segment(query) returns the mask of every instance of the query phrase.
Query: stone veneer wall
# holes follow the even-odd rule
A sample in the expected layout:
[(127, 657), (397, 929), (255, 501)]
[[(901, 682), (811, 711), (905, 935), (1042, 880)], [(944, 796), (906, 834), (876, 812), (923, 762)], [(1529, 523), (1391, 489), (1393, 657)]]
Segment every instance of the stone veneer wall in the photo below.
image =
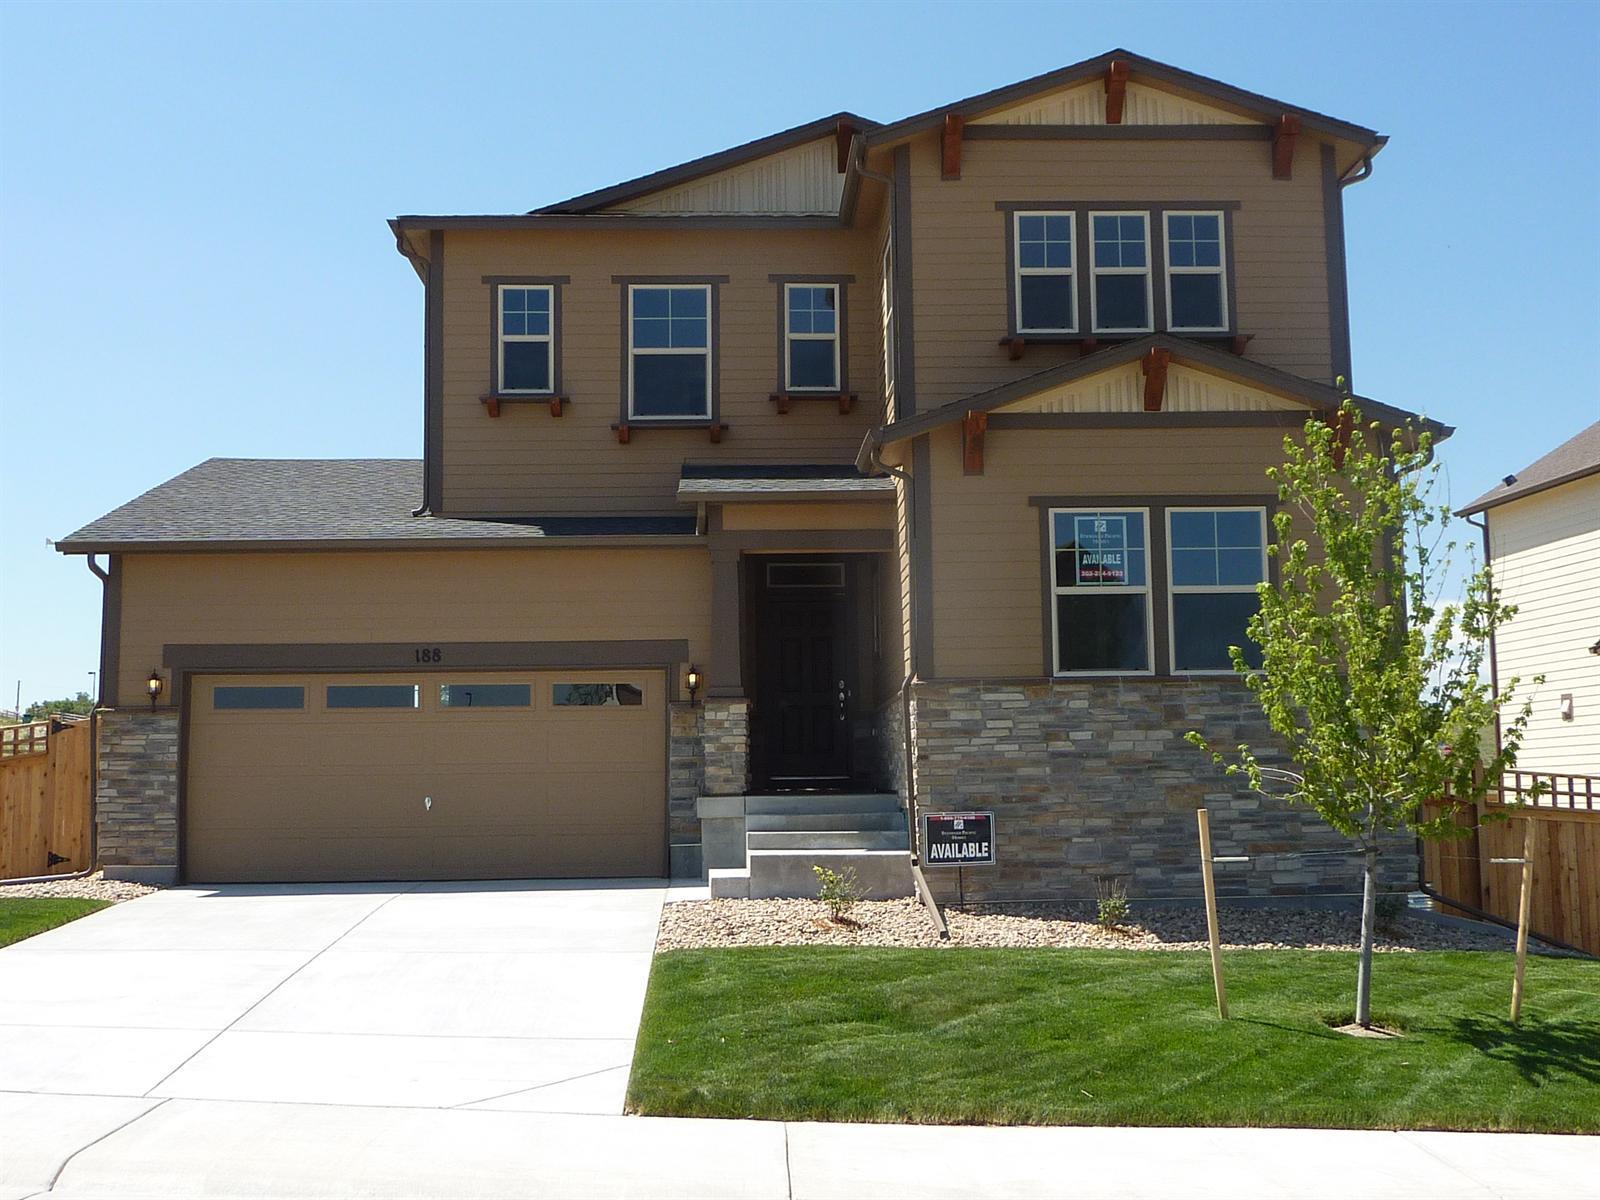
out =
[(707, 699), (703, 704), (701, 721), (704, 764), (704, 792), (708, 795), (744, 795), (749, 786), (749, 701), (742, 698), (727, 699)]
[(700, 823), (696, 811), (696, 801), (703, 791), (705, 778), (702, 721), (702, 708), (686, 701), (670, 704), (669, 761), (669, 841), (674, 845), (700, 842)]
[[(1235, 678), (1168, 681), (1058, 682), (1023, 685), (919, 684), (914, 692), (921, 810), (994, 810), (998, 866), (963, 869), (967, 899), (1094, 898), (1101, 879), (1121, 880), (1133, 897), (1199, 897), (1202, 893), (1194, 809), (1208, 807), (1216, 855), (1252, 855), (1251, 863), (1218, 867), (1218, 894), (1227, 897), (1316, 896), (1358, 892), (1360, 867), (1355, 855), (1282, 856), (1293, 852), (1345, 850), (1350, 844), (1308, 808), (1270, 801), (1251, 792), (1243, 778), (1226, 776), (1183, 739), (1188, 730), (1198, 730), (1217, 746), (1248, 743), (1260, 754), (1275, 741), (1249, 691)], [(1418, 876), (1413, 838), (1398, 836), (1379, 861), (1386, 887), (1410, 889)], [(939, 868), (926, 873), (941, 898), (956, 893), (955, 871)]]
[(178, 786), (179, 718), (177, 710), (104, 709), (98, 713), (97, 780), (95, 808), (97, 860), (109, 877), (157, 882), (174, 882), (178, 869)]
[(902, 696), (898, 691), (879, 707), (874, 717), (875, 759), (874, 782), (885, 790), (895, 792), (904, 800), (906, 795), (904, 729), (904, 712)]

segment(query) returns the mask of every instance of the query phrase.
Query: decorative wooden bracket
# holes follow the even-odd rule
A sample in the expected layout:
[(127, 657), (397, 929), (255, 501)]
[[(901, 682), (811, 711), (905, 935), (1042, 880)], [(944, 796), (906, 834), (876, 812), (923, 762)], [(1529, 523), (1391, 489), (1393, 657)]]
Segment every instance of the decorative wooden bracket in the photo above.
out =
[(851, 412), (857, 397), (857, 393), (837, 393), (825, 392), (813, 393), (775, 392), (768, 397), (776, 406), (776, 411), (780, 416), (789, 413), (795, 401), (824, 401), (836, 403), (841, 414), (847, 414)]
[(1122, 124), (1123, 119), (1127, 84), (1129, 76), (1129, 66), (1125, 61), (1115, 60), (1109, 64), (1104, 82), (1106, 97), (1106, 125)]
[(1296, 142), (1301, 131), (1301, 124), (1298, 118), (1284, 114), (1273, 129), (1272, 170), (1273, 178), (1286, 180), (1291, 178)]
[(1087, 357), (1099, 348), (1099, 343), (1097, 338), (1090, 336), (1082, 339), (1078, 344), (1079, 358)]
[(836, 133), (837, 173), (846, 174), (850, 161), (853, 138), (860, 131), (852, 124), (842, 119), (837, 124)]
[(1231, 353), (1237, 356), (1243, 356), (1254, 335), (1250, 334), (1237, 334), (1232, 337), (1228, 347)]
[(965, 475), (979, 475), (984, 473), (984, 442), (988, 420), (988, 412), (968, 412), (963, 416), (962, 425), (963, 451), (963, 469)]
[(1156, 412), (1162, 409), (1169, 365), (1171, 356), (1170, 351), (1162, 348), (1153, 347), (1144, 356), (1141, 363), (1144, 379), (1143, 407), (1146, 412)]
[(961, 176), (962, 142), (964, 126), (964, 118), (956, 113), (947, 113), (944, 119), (942, 137), (941, 180), (959, 180)]
[(630, 442), (631, 434), (629, 425), (625, 423), (621, 423), (613, 426), (616, 433), (617, 441), (621, 444), (625, 445)]
[(1006, 349), (1009, 360), (1016, 361), (1022, 358), (1026, 344), (1026, 339), (1019, 335), (1008, 335), (1000, 339), (998, 344)]
[(713, 423), (708, 428), (710, 442), (716, 444), (721, 442), (723, 432), (729, 427), (725, 424), (721, 423)]
[(1326, 416), (1325, 421), (1334, 432), (1333, 463), (1335, 469), (1342, 469), (1347, 451), (1354, 431), (1353, 419), (1348, 412), (1339, 411), (1330, 413)]
[(547, 404), (552, 417), (561, 417), (569, 398), (563, 395), (541, 396), (511, 396), (487, 394), (479, 397), (489, 417), (496, 418), (500, 416), (502, 404), (519, 404), (530, 403)]

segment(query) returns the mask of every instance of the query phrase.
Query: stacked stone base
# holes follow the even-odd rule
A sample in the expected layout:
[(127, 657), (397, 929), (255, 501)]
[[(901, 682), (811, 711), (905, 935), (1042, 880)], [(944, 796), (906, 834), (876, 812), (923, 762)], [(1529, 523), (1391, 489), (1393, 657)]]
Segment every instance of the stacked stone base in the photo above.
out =
[(178, 787), (179, 719), (176, 710), (104, 710), (98, 714), (97, 783), (95, 802), (96, 848), (98, 863), (109, 878), (161, 884), (175, 882), (178, 872)]
[[(960, 889), (968, 900), (1094, 899), (1103, 887), (1121, 885), (1131, 897), (1188, 899), (1202, 896), (1195, 809), (1208, 808), (1216, 856), (1250, 856), (1249, 863), (1217, 867), (1218, 892), (1222, 897), (1319, 897), (1355, 894), (1361, 888), (1360, 865), (1348, 842), (1310, 809), (1264, 798), (1211, 764), (1183, 735), (1195, 729), (1219, 748), (1247, 743), (1265, 758), (1276, 741), (1246, 687), (1232, 678), (1211, 680), (1040, 683), (1036, 685), (918, 684), (914, 691), (919, 811), (993, 810), (998, 865), (963, 868)], [(1387, 890), (1410, 890), (1418, 876), (1414, 838), (1399, 835), (1384, 845), (1380, 876)], [(958, 894), (954, 869), (926, 871), (938, 896)]]

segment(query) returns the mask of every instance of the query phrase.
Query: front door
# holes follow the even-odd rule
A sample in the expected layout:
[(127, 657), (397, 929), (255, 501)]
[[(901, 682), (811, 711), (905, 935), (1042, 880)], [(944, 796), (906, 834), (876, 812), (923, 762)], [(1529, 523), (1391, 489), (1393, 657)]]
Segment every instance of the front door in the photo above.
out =
[[(842, 564), (807, 563), (807, 568), (835, 568), (837, 572), (815, 569), (784, 574), (782, 563), (768, 563), (758, 637), (758, 680), (755, 715), (759, 733), (759, 768), (766, 785), (779, 788), (842, 786), (851, 777), (851, 709), (853, 695), (849, 630), (850, 616)], [(837, 577), (838, 586), (828, 586)]]

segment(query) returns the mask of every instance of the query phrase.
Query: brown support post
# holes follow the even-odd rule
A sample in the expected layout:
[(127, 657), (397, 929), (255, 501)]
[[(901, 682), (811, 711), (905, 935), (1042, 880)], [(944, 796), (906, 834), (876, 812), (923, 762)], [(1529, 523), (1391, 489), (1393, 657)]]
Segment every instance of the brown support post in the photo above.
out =
[(963, 469), (965, 475), (981, 475), (984, 471), (984, 440), (987, 427), (987, 412), (969, 412), (964, 415), (962, 424), (963, 446)]
[(1147, 352), (1142, 361), (1144, 380), (1143, 407), (1146, 412), (1160, 411), (1163, 406), (1168, 367), (1170, 362), (1170, 351), (1162, 348), (1153, 348)]
[(964, 118), (955, 113), (946, 113), (944, 120), (942, 138), (941, 179), (946, 181), (959, 180), (961, 176), (962, 142), (964, 123)]
[(1282, 115), (1273, 132), (1272, 169), (1273, 178), (1286, 180), (1291, 178), (1296, 142), (1301, 129), (1301, 124), (1298, 118), (1288, 115)]
[(1129, 74), (1129, 68), (1126, 62), (1116, 60), (1109, 64), (1104, 84), (1106, 95), (1106, 124), (1111, 125), (1121, 124), (1123, 120), (1126, 90)]

